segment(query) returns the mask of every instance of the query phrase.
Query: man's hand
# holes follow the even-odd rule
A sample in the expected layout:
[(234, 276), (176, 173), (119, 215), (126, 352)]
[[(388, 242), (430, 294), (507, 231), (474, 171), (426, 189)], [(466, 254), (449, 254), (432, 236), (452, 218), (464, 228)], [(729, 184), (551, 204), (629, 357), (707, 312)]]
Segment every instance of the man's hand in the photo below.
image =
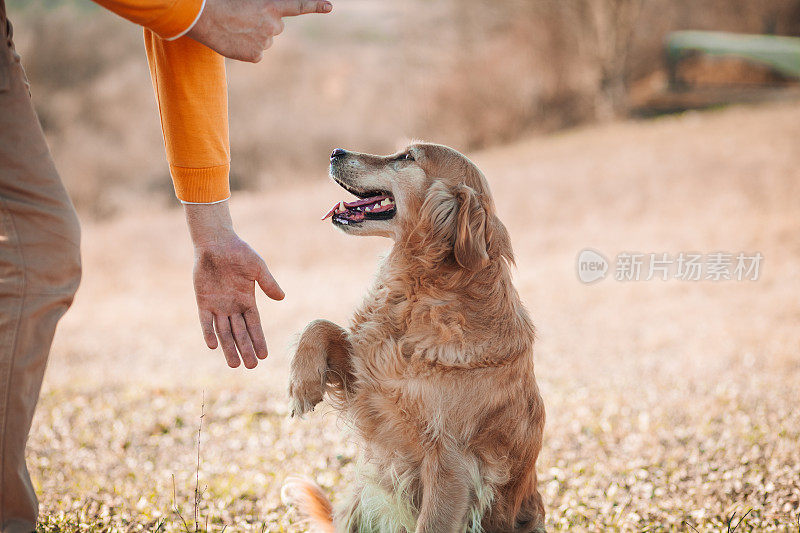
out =
[(285, 295), (270, 273), (263, 259), (246, 243), (239, 238), (233, 230), (227, 202), (207, 205), (184, 205), (195, 250), (194, 285), (203, 335), (209, 348), (215, 349), (220, 343), (230, 368), (238, 367), (241, 359), (247, 368), (255, 368), (258, 359), (267, 358), (267, 347), (254, 295), (255, 283), (272, 299), (281, 300)]
[(261, 60), (264, 50), (271, 46), (273, 37), (283, 32), (283, 17), (314, 13), (329, 13), (332, 9), (332, 4), (326, 0), (206, 0), (206, 5), (199, 19), (187, 35), (228, 58), (256, 63)]

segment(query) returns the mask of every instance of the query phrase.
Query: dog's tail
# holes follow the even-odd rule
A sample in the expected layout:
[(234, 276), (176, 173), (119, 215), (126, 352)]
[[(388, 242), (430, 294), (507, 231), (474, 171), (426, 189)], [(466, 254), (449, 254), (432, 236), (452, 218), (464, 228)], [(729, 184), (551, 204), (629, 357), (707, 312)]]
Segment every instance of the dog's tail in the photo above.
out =
[(298, 477), (290, 477), (285, 480), (281, 490), (281, 499), (285, 505), (294, 505), (303, 519), (307, 521), (312, 527), (321, 533), (335, 533), (333, 522), (333, 509), (332, 505), (319, 486), (309, 480)]

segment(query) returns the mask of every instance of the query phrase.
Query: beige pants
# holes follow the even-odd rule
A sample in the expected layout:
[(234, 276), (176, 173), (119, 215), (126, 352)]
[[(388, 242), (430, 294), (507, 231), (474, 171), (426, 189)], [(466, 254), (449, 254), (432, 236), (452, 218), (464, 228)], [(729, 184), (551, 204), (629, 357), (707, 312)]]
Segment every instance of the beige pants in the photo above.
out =
[(4, 1), (0, 0), (0, 533), (32, 532), (38, 513), (38, 504), (25, 462), (25, 448), (45, 369), (51, 343), (58, 320), (69, 307), (80, 280), (79, 227), (74, 209), (55, 169), (39, 123), (31, 104), (27, 82), (11, 40), (11, 25), (6, 21)]

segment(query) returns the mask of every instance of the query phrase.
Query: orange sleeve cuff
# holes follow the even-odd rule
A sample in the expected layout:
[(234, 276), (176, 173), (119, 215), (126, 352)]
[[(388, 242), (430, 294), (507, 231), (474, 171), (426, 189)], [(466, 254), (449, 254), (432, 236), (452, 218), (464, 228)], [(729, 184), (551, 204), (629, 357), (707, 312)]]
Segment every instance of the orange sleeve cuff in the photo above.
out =
[(149, 29), (164, 39), (170, 39), (183, 34), (196, 20), (203, 5), (203, 0), (95, 0), (96, 3), (130, 21)]
[(170, 39), (183, 34), (190, 26), (194, 24), (198, 16), (203, 5), (203, 0), (174, 0), (171, 8), (162, 12), (158, 18), (144, 25), (163, 38)]
[(229, 178), (229, 164), (207, 168), (187, 168), (170, 165), (170, 172), (172, 177), (176, 195), (179, 200), (192, 203), (209, 203), (224, 200), (230, 197)]

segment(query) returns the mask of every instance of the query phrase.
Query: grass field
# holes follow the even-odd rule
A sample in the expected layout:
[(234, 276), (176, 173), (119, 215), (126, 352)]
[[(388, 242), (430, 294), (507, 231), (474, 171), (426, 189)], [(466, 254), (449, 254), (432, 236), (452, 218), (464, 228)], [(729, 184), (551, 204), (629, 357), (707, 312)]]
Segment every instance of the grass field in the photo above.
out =
[[(537, 374), (549, 415), (538, 468), (551, 531), (728, 531), (748, 512), (736, 531), (799, 531), (800, 495), (800, 104), (782, 104), (591, 127), (472, 154), (489, 178), (501, 216), (510, 230), (519, 262), (515, 280), (538, 327)], [(232, 206), (240, 234), (262, 252), (288, 295), (283, 303), (260, 301), (272, 354), (253, 371), (226, 369), (222, 355), (205, 349), (196, 320), (190, 281), (191, 252), (180, 212), (158, 207), (84, 225), (84, 281), (74, 306), (59, 328), (30, 442), (30, 467), (42, 499), (42, 531), (193, 531), (198, 427), (202, 410), (198, 519), (200, 529), (236, 531), (302, 531), (294, 516), (280, 504), (279, 485), (289, 473), (314, 477), (335, 499), (341, 497), (353, 475), (351, 462), (356, 451), (333, 412), (319, 410), (301, 422), (287, 419), (285, 388), (289, 344), (305, 323), (320, 316), (346, 324), (389, 241), (346, 237), (318, 219), (344, 192), (321, 177), (271, 192), (236, 196)], [(764, 257), (758, 281), (617, 281), (612, 277), (590, 286), (576, 278), (575, 257), (588, 246), (613, 259), (620, 252), (761, 252)], [(172, 510), (178, 505), (188, 525)]]

